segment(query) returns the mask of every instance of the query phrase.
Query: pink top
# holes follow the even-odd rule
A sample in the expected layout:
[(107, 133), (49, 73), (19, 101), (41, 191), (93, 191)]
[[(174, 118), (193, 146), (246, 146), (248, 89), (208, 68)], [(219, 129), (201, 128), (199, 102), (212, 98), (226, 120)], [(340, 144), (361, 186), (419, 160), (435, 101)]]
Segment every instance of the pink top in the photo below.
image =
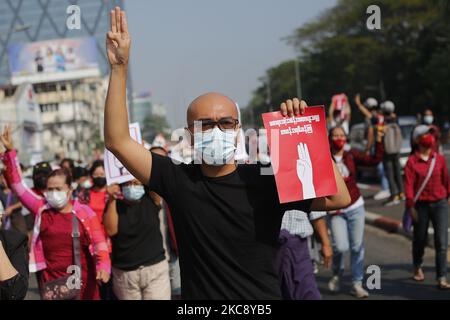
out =
[[(21, 202), (29, 211), (35, 215), (35, 222), (33, 232), (30, 254), (30, 272), (35, 272), (47, 268), (42, 241), (40, 236), (42, 215), (48, 212), (58, 213), (47, 204), (45, 198), (39, 196), (26, 186), (22, 179), (20, 167), (17, 158), (15, 149), (7, 152), (3, 155), (2, 159), (6, 167), (5, 174), (8, 183)], [(89, 206), (82, 204), (75, 200), (73, 203), (73, 210), (86, 231), (89, 238), (89, 249), (91, 256), (95, 258), (96, 270), (103, 270), (110, 273), (111, 267), (111, 263), (103, 229), (95, 213)]]

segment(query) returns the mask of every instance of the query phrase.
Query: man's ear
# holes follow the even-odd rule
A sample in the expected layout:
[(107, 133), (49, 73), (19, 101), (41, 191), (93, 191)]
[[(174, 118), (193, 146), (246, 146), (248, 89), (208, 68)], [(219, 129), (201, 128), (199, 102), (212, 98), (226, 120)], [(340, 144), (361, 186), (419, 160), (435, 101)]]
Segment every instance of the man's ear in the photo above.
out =
[(185, 131), (183, 139), (186, 139), (189, 143), (190, 146), (193, 146), (194, 144), (194, 137), (192, 133), (186, 128), (185, 127)]

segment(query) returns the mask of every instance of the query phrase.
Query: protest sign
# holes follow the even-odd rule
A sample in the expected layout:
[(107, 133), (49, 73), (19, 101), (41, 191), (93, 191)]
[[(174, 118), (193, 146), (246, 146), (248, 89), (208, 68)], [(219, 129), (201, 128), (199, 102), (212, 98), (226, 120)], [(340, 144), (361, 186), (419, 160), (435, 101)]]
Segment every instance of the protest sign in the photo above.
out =
[[(118, 184), (124, 183), (135, 179), (122, 164), (111, 152), (105, 149), (105, 156), (104, 161), (107, 183), (109, 185), (117, 183)], [(133, 123), (129, 125), (130, 136), (140, 144), (142, 143), (141, 133), (139, 123)]]
[(274, 171), (280, 203), (284, 203), (332, 195), (337, 193), (337, 188), (334, 173), (326, 126), (326, 119), (323, 105), (318, 107), (308, 107), (303, 115), (298, 115), (294, 117), (285, 117), (279, 112), (266, 113), (262, 115), (267, 134), (272, 166)]

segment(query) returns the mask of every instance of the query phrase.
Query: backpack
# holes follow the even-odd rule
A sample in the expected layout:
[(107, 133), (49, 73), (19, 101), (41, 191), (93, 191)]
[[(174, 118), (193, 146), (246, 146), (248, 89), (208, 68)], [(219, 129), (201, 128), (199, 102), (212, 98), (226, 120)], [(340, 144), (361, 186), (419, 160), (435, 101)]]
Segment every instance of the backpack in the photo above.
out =
[(385, 125), (384, 145), (386, 154), (396, 154), (400, 153), (402, 145), (403, 139), (400, 127), (397, 123), (391, 123)]

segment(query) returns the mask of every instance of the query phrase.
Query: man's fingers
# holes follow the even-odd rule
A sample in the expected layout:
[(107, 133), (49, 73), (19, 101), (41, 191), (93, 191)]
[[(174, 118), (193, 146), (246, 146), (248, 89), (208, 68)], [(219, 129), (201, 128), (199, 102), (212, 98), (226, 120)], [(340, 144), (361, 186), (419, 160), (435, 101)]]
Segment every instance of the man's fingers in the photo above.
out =
[(121, 39), (120, 35), (118, 33), (108, 32), (107, 34), (107, 38), (111, 41), (116, 42), (117, 45)]
[(281, 112), (283, 116), (287, 116), (287, 107), (286, 103), (283, 102), (280, 107)]
[(294, 98), (293, 100), (293, 104), (294, 114), (296, 115), (300, 114), (300, 100), (298, 98)]
[(116, 21), (115, 10), (111, 10), (110, 15), (111, 32), (115, 33), (117, 32)]
[(293, 101), (289, 99), (289, 100), (286, 101), (287, 109), (288, 118), (289, 117), (293, 117), (294, 115), (293, 105)]
[(307, 106), (308, 107), (307, 103), (303, 100), (301, 100), (300, 105), (300, 114), (303, 115), (306, 110)]
[(121, 32), (127, 35), (128, 35), (128, 27), (126, 17), (126, 15), (124, 11), (122, 11), (121, 14)]
[(116, 28), (117, 32), (120, 32), (121, 28), (121, 11), (120, 7), (116, 6), (118, 7), (115, 7), (115, 14)]

